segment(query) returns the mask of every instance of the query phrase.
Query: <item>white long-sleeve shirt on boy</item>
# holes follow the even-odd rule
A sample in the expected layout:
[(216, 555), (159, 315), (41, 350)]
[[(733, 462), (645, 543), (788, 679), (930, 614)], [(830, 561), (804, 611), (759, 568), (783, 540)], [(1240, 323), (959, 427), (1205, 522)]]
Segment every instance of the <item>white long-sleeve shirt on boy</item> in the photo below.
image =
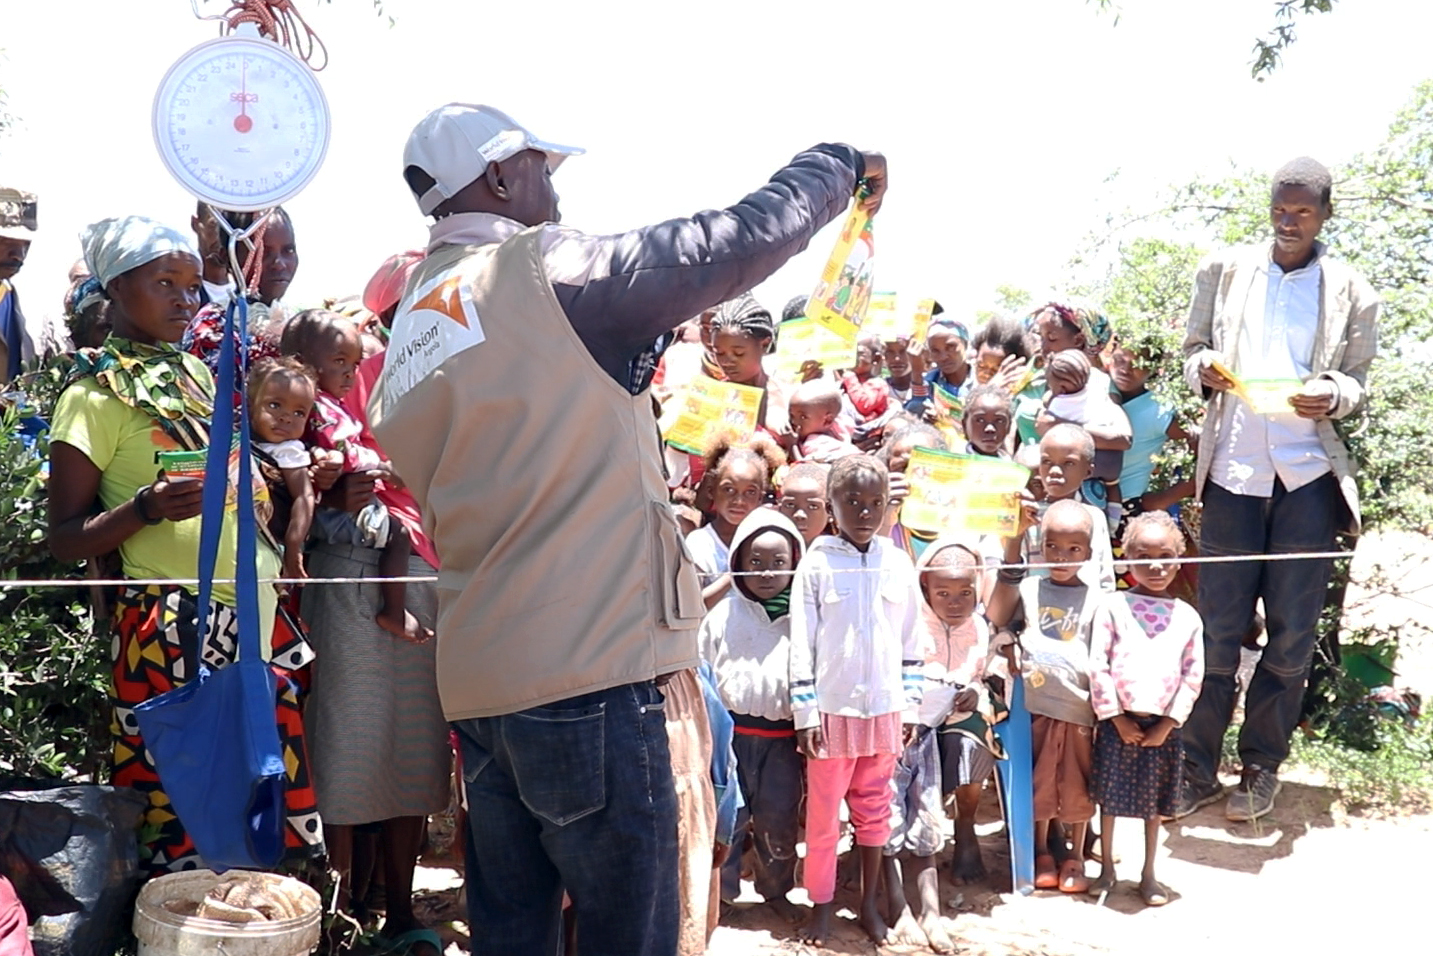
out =
[(1104, 721), (1124, 713), (1169, 716), (1180, 726), (1187, 720), (1202, 689), (1204, 670), (1203, 620), (1195, 609), (1179, 599), (1126, 592), (1106, 596), (1093, 617), (1091, 651), (1091, 698), (1096, 718)]
[(865, 718), (901, 711), (903, 723), (916, 723), (923, 679), (919, 615), (922, 598), (911, 559), (885, 536), (875, 536), (864, 553), (839, 536), (822, 535), (814, 541), (798, 567), (791, 595), (791, 654), (790, 673), (793, 717), (798, 730), (820, 727), (820, 714)]

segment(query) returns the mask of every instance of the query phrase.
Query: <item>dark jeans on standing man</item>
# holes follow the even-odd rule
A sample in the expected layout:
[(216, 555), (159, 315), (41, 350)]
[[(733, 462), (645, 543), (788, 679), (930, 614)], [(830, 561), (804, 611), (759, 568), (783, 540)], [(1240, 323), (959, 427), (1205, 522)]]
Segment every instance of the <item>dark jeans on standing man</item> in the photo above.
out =
[(677, 943), (677, 813), (662, 695), (651, 681), (620, 686), (512, 714), (454, 722), (461, 745), (468, 814), (466, 879), (472, 952), (490, 956), (551, 956), (559, 951), (562, 895), (565, 889), (574, 906), (582, 956), (673, 956)]
[[(1266, 623), (1266, 644), (1247, 691), (1239, 749), (1241, 762), (1275, 772), (1288, 755), (1291, 735), (1297, 727), (1306, 682), (1334, 560), (1328, 559), (1202, 564), (1199, 575), (1199, 610), (1204, 620), (1205, 674), (1202, 692), (1183, 731), (1189, 784), (1201, 789), (1215, 782), (1224, 735), (1233, 714), (1242, 643), (1254, 622), (1256, 599), (1263, 598)], [(1204, 490), (1199, 553), (1204, 556), (1275, 554), (1333, 551), (1344, 506), (1336, 478), (1329, 473), (1291, 492), (1277, 478), (1270, 498), (1235, 494), (1209, 481)]]
[[(743, 837), (750, 822), (755, 854), (755, 889), (767, 901), (785, 897), (795, 885), (797, 842), (803, 784), (804, 759), (797, 748), (795, 735), (778, 737), (755, 735), (737, 730), (733, 739), (738, 776), (745, 805), (738, 813), (736, 836), (731, 853), (721, 872), (721, 898), (730, 903), (739, 896)], [(752, 724), (760, 719), (742, 716), (737, 721)]]

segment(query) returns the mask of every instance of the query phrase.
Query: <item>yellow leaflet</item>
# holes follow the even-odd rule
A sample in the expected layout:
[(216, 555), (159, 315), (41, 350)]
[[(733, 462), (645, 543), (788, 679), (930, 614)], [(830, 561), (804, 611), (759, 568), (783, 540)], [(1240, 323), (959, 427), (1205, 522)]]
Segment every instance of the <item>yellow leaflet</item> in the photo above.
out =
[(1297, 379), (1256, 379), (1242, 380), (1223, 364), (1218, 361), (1211, 363), (1211, 367), (1234, 383), (1230, 391), (1251, 407), (1258, 414), (1265, 415), (1294, 412), (1288, 401), (1303, 390), (1304, 383)]
[(1029, 469), (1009, 461), (918, 448), (913, 451), (906, 474), (911, 490), (902, 506), (900, 522), (908, 528), (929, 532), (952, 533), (1013, 535), (1018, 528), (1021, 491), (1029, 480)]
[(819, 283), (808, 302), (805, 315), (854, 346), (862, 325), (872, 293), (874, 247), (870, 216), (858, 204), (854, 204), (823, 271)]
[(658, 425), (664, 440), (675, 448), (695, 454), (701, 453), (712, 438), (723, 431), (729, 431), (741, 440), (746, 440), (755, 432), (763, 389), (698, 376), (687, 386), (686, 390), (668, 401)]
[(936, 300), (932, 299), (923, 299), (918, 303), (914, 318), (914, 322), (911, 334), (911, 342), (918, 346), (923, 346), (933, 317)]
[(1243, 392), (1241, 396), (1258, 414), (1265, 415), (1295, 412), (1288, 400), (1302, 391), (1304, 383), (1297, 379), (1251, 379), (1243, 382)]
[(777, 350), (772, 357), (772, 375), (794, 382), (801, 381), (800, 368), (805, 361), (813, 360), (821, 363), (826, 372), (850, 369), (855, 365), (855, 346), (807, 318), (799, 318), (781, 323), (778, 329)]
[(898, 298), (895, 292), (877, 292), (872, 297), (861, 327), (861, 333), (878, 335), (883, 341), (893, 341), (902, 336), (910, 336), (910, 321), (898, 311)]

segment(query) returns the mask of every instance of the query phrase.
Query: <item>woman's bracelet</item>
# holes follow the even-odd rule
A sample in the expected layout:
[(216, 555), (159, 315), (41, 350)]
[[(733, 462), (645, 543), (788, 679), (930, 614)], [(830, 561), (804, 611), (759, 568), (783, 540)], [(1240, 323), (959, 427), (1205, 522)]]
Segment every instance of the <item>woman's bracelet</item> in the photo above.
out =
[(143, 523), (147, 526), (154, 526), (159, 524), (164, 520), (163, 516), (151, 516), (142, 496), (153, 489), (153, 485), (147, 485), (140, 488), (134, 495), (133, 502), (136, 513)]

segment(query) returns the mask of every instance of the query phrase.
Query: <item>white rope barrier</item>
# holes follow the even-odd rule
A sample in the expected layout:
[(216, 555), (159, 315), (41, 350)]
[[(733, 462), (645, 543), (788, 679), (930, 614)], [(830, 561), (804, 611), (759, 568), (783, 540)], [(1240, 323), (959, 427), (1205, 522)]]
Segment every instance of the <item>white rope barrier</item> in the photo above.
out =
[[(1160, 564), (1192, 565), (1339, 559), (1352, 558), (1353, 551), (1328, 551), (1186, 557), (1175, 559), (1115, 559), (1115, 567)], [(65, 578), (61, 579), (16, 579), (0, 581), (0, 591), (66, 587), (89, 587), (198, 586), (201, 582), (196, 578), (123, 578), (101, 579)], [(349, 584), (416, 583), (436, 583), (437, 576), (373, 577), (290, 578), (259, 578), (259, 584), (299, 586)], [(987, 570), (995, 571), (1002, 567), (1013, 570), (1041, 570), (1082, 566), (1090, 562), (1022, 562), (990, 566)], [(238, 583), (235, 578), (215, 578), (211, 583), (215, 585), (234, 585)], [(842, 570), (837, 573), (880, 573), (880, 568)], [(728, 572), (735, 577), (759, 577), (767, 572)]]

